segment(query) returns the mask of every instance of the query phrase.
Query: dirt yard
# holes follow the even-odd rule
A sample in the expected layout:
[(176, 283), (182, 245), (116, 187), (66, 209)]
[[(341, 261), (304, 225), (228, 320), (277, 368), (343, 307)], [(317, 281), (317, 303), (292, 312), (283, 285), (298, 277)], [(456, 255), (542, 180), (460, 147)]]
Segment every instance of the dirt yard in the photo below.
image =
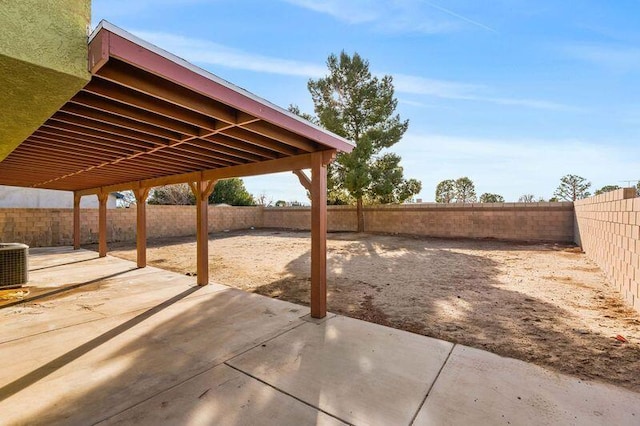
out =
[[(498, 354), (527, 361), (585, 379), (594, 379), (640, 391), (640, 315), (625, 305), (597, 267), (575, 248), (550, 244), (523, 244), (489, 241), (451, 240), (344, 233), (331, 233), (328, 242), (328, 307), (332, 312), (491, 351)], [(280, 299), (307, 305), (309, 298), (310, 242), (308, 233), (300, 232), (255, 230), (210, 234), (210, 266), (213, 281)], [(195, 274), (195, 238), (152, 239), (149, 243), (148, 258), (151, 265), (187, 274)], [(135, 261), (135, 245), (131, 243), (110, 244), (110, 254)]]

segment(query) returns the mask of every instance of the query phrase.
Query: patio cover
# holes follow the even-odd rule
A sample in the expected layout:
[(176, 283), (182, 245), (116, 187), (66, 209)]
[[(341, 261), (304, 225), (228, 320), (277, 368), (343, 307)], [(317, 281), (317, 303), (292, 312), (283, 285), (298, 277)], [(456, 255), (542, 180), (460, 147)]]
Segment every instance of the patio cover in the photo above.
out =
[[(0, 185), (5, 185), (73, 191), (75, 195), (74, 212), (74, 245), (79, 248), (79, 197), (94, 194), (100, 199), (99, 250), (101, 256), (106, 256), (106, 198), (110, 192), (132, 189), (138, 200), (138, 266), (146, 266), (145, 203), (150, 187), (188, 182), (196, 197), (198, 217), (198, 284), (208, 283), (207, 222), (207, 199), (219, 179), (288, 171), (295, 171), (312, 194), (312, 316), (324, 317), (326, 309), (326, 167), (338, 151), (350, 152), (354, 147), (351, 143), (126, 32), (103, 20), (89, 38), (88, 65), (92, 76), (90, 82), (0, 163)], [(299, 170), (312, 169), (312, 179), (305, 179)]]

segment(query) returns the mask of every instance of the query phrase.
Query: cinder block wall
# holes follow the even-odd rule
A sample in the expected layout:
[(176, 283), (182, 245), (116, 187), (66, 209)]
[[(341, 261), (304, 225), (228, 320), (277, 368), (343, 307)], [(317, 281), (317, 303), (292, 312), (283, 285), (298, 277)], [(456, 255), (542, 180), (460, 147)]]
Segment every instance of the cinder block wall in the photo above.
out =
[(620, 292), (625, 300), (640, 312), (640, 198), (636, 197), (635, 188), (625, 188), (575, 202), (575, 242), (582, 247), (588, 257), (594, 261), (605, 273), (608, 279)]
[[(21, 242), (33, 247), (68, 245), (73, 244), (73, 209), (0, 209), (0, 242)], [(148, 238), (196, 235), (196, 211), (194, 206), (156, 206), (148, 205), (147, 210), (147, 234)], [(213, 232), (228, 229), (244, 229), (252, 227), (260, 227), (262, 223), (262, 207), (219, 207), (209, 206), (209, 231)], [(111, 242), (116, 241), (135, 241), (136, 225), (136, 209), (133, 205), (130, 209), (109, 209), (107, 213), (107, 240)], [(81, 209), (81, 240), (82, 244), (98, 242), (98, 209)]]
[[(311, 214), (309, 207), (274, 207), (272, 208), (265, 208), (263, 214), (263, 226), (267, 228), (282, 228), (300, 230), (310, 230)], [(357, 231), (357, 224), (356, 209), (352, 206), (327, 206), (327, 229), (334, 232), (341, 231)]]
[[(502, 204), (446, 205), (435, 204), (390, 206), (374, 206), (365, 208), (365, 232), (395, 233), (454, 238), (493, 238), (509, 240), (554, 241), (573, 241), (573, 208), (571, 203), (531, 203), (527, 204), (506, 203)], [(0, 242), (23, 242), (33, 247), (44, 246), (71, 245), (73, 240), (72, 209), (0, 209)], [(220, 207), (209, 206), (209, 231), (213, 232), (227, 229), (246, 229), (252, 227), (284, 228), (306, 230), (310, 229), (310, 208)], [(195, 235), (196, 230), (196, 212), (194, 206), (147, 206), (147, 234), (149, 238)], [(128, 209), (108, 209), (108, 241), (133, 241), (135, 237), (136, 210), (134, 206)], [(356, 209), (350, 206), (328, 206), (328, 230), (333, 231), (355, 231), (357, 227)], [(98, 239), (98, 209), (82, 209), (81, 214), (81, 243), (95, 243)]]
[(467, 205), (443, 204), (384, 206), (367, 209), (365, 216), (365, 226), (369, 232), (387, 232), (451, 238), (493, 238), (506, 240), (557, 241), (568, 242), (573, 240), (573, 203), (479, 203)]
[[(555, 241), (568, 242), (573, 241), (573, 204), (569, 203), (484, 203), (463, 205), (455, 204), (436, 204), (371, 206), (365, 208), (365, 232), (371, 232), (409, 234), (438, 237), (459, 238), (492, 238), (508, 240)], [(268, 227), (298, 229), (310, 229), (310, 208), (265, 208), (263, 226)], [(328, 206), (328, 231), (355, 231), (357, 227), (356, 209), (350, 206)]]

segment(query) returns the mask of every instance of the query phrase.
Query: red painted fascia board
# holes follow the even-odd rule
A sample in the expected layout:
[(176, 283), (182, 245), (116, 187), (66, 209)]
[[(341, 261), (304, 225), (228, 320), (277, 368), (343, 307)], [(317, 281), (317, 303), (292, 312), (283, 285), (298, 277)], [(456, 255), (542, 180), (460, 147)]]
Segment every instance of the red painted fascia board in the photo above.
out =
[(109, 42), (110, 32), (101, 30), (90, 42), (88, 48), (88, 66), (89, 72), (93, 75), (97, 73), (107, 62), (109, 58)]

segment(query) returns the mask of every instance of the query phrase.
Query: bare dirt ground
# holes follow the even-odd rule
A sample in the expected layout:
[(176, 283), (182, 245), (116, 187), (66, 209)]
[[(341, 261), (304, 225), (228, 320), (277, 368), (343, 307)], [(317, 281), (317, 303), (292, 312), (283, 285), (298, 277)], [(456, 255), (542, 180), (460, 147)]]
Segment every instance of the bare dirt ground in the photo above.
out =
[[(598, 268), (577, 249), (553, 244), (523, 244), (491, 241), (453, 240), (347, 233), (331, 233), (328, 240), (328, 307), (333, 312), (474, 347), (530, 362), (585, 379), (594, 379), (640, 391), (640, 315), (626, 306)], [(213, 281), (287, 301), (308, 305), (310, 281), (309, 233), (303, 232), (255, 230), (210, 234), (210, 268)], [(195, 274), (195, 237), (153, 240), (149, 242), (148, 258), (151, 265), (186, 274)], [(135, 243), (113, 243), (109, 254), (135, 261)], [(628, 342), (616, 340), (617, 335), (623, 336)]]

